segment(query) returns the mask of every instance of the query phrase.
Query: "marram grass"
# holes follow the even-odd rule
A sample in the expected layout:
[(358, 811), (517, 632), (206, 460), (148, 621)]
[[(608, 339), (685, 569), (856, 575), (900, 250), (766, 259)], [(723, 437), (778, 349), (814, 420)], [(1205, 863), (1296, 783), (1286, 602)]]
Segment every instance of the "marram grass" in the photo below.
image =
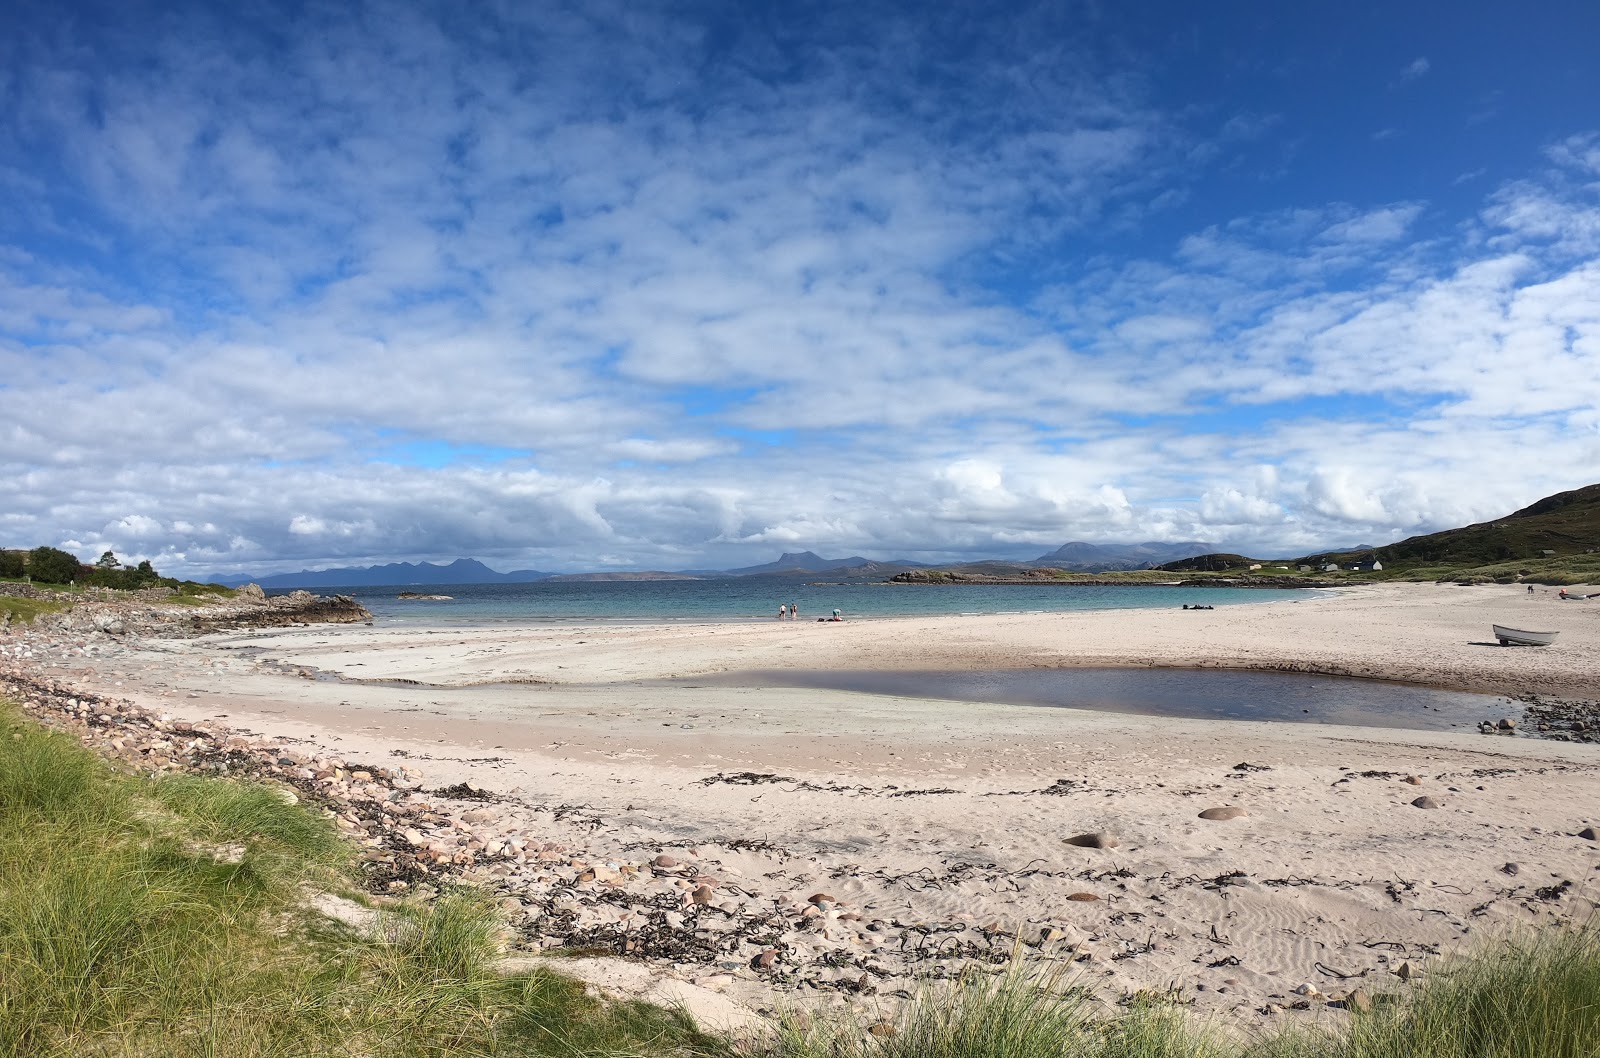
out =
[(339, 885), (354, 855), (322, 816), (260, 785), (183, 776), (151, 780), (118, 772), (69, 737), (44, 730), (0, 702), (0, 1058), (443, 1058), (453, 1056), (681, 1055), (717, 1049), (680, 1014), (641, 1004), (602, 1004), (574, 982), (542, 972), (505, 977), (493, 972), (500, 924), (492, 909), (468, 894), (447, 894), (428, 904), (385, 910), (377, 932), (361, 936), (303, 908), (303, 884)]
[(69, 737), (46, 731), (0, 702), (0, 1058), (396, 1058), (741, 1055), (745, 1058), (1595, 1058), (1600, 1055), (1600, 929), (1567, 929), (1528, 934), (1431, 967), (1425, 978), (1333, 1028), (1275, 1031), (1247, 1040), (1171, 1005), (1139, 1004), (1109, 1012), (1065, 979), (1018, 964), (998, 975), (980, 973), (930, 987), (887, 1022), (837, 1012), (786, 1015), (764, 1041), (740, 1046), (696, 1031), (684, 1015), (639, 1003), (601, 1004), (575, 982), (544, 972), (501, 977), (493, 968), (501, 925), (493, 909), (468, 893), (447, 893), (428, 904), (385, 909), (374, 932), (360, 935), (304, 908), (305, 884), (338, 887), (348, 876), (354, 855), (323, 816), (263, 786), (186, 776), (147, 779), (118, 772)]

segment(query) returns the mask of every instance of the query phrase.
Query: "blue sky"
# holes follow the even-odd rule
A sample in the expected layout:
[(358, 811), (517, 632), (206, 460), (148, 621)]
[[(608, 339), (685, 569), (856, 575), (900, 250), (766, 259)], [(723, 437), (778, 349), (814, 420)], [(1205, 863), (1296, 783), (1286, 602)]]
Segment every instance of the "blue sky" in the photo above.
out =
[(1264, 556), (1391, 539), (1488, 518), (1600, 475), (1600, 4), (903, 4), (52, 4), (21, 1), (0, 12), (0, 541), (144, 558), (173, 573), (250, 572), (473, 554), (503, 569), (683, 568), (752, 564), (786, 550), (939, 560), (1041, 554), (1068, 540), (1196, 539)]

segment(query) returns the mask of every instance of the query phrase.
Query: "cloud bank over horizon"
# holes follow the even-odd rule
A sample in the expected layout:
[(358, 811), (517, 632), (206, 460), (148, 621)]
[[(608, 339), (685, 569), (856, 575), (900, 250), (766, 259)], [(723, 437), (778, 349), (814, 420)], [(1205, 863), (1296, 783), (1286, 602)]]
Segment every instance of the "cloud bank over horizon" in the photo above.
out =
[(1561, 4), (1512, 28), (1373, 34), (1379, 6), (1332, 25), (1307, 14), (1259, 25), (1173, 6), (1166, 21), (1061, 5), (969, 10), (829, 4), (802, 15), (735, 5), (581, 5), (117, 6), (20, 4), (0, 33), (0, 543), (151, 559), (164, 573), (237, 573), (475, 556), (501, 569), (666, 569), (746, 566), (792, 550), (926, 560), (1038, 555), (1068, 541), (1202, 540), (1264, 556), (1375, 542), (1487, 519), (1600, 477), (1600, 63), (1585, 62), (1600, 21), (1592, 5)]

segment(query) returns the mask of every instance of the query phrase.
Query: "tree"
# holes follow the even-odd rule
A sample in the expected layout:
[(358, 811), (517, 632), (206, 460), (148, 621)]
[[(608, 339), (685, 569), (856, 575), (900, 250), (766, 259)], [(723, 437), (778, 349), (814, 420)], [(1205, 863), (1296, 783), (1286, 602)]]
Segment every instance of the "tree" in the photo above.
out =
[(116, 557), (112, 551), (108, 550), (96, 561), (95, 566), (100, 569), (113, 570), (121, 568), (122, 564)]
[(23, 551), (0, 551), (0, 577), (13, 578), (21, 578), (25, 572)]
[(78, 559), (70, 553), (52, 547), (45, 546), (35, 548), (28, 554), (27, 573), (35, 581), (56, 584), (68, 584), (78, 578), (81, 566)]

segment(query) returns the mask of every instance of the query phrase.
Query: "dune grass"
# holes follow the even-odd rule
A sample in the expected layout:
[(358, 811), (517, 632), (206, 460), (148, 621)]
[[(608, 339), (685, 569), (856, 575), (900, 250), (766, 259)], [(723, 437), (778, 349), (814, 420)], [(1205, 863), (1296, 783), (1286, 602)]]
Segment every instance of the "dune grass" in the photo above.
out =
[(47, 731), (0, 702), (0, 1057), (43, 1058), (90, 1056), (244, 1058), (511, 1056), (708, 1053), (719, 1046), (675, 1013), (639, 1004), (605, 1004), (588, 997), (577, 983), (543, 972), (502, 977), (493, 967), (501, 925), (493, 910), (471, 895), (448, 893), (429, 903), (381, 910), (378, 928), (361, 934), (305, 909), (302, 886), (339, 887), (353, 855), (323, 816), (265, 786), (181, 775), (153, 780), (117, 772), (69, 737)]
[(763, 1058), (1590, 1058), (1600, 1054), (1600, 928), (1533, 932), (1430, 967), (1425, 977), (1348, 1019), (1246, 1039), (1165, 1002), (1135, 1002), (1110, 1013), (1069, 980), (1019, 964), (998, 975), (975, 972), (954, 983), (934, 985), (886, 1022), (839, 1013), (782, 1016), (771, 1037), (742, 1047), (698, 1032), (682, 1014), (639, 1003), (603, 1003), (587, 996), (582, 985), (548, 972), (501, 976), (494, 967), (502, 925), (495, 911), (468, 892), (447, 892), (428, 903), (378, 908), (376, 928), (358, 932), (307, 909), (305, 887), (337, 888), (347, 879), (353, 853), (323, 816), (270, 787), (190, 775), (145, 778), (119, 772), (67, 736), (47, 731), (0, 702), (0, 1058), (321, 1058), (684, 1056)]
[(1442, 966), (1402, 1002), (1384, 1005), (1370, 1015), (1357, 1019), (1329, 1053), (1334, 1058), (1593, 1058), (1600, 1053), (1600, 932), (1590, 929), (1556, 930), (1517, 937)]
[(928, 986), (896, 1020), (868, 1023), (794, 1011), (780, 1017), (775, 1035), (755, 1052), (761, 1058), (1228, 1058), (1237, 1053), (1221, 1035), (1196, 1024), (1181, 1009), (1165, 1004), (1133, 1004), (1123, 1013), (1111, 1016), (1100, 1009), (1087, 991), (1071, 986), (1059, 973), (1037, 972), (1018, 962), (999, 975), (971, 973), (954, 982)]
[(1438, 964), (1423, 982), (1380, 995), (1374, 1007), (1323, 1027), (1268, 1028), (1252, 1039), (1197, 1018), (1171, 1003), (1137, 1001), (1113, 1014), (1058, 974), (1039, 973), (1017, 964), (998, 976), (974, 972), (952, 983), (930, 986), (894, 1019), (877, 1022), (792, 1012), (781, 1017), (774, 1037), (746, 1053), (746, 1058), (1594, 1058), (1600, 1054), (1600, 932), (1591, 927), (1532, 933), (1494, 944), (1472, 955)]

